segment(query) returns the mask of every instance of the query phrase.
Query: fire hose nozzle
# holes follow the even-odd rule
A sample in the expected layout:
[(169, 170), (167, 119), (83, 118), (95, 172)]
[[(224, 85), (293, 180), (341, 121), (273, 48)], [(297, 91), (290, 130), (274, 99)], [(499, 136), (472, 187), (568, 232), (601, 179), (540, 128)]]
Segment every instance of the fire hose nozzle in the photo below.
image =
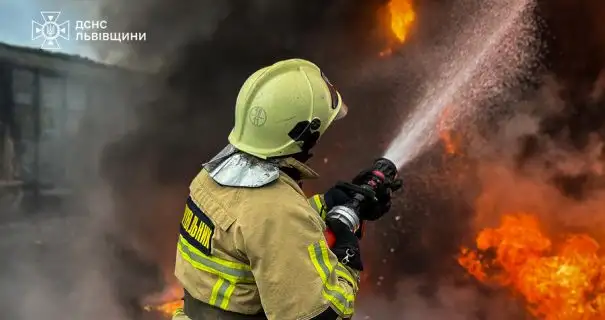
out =
[(390, 160), (385, 158), (378, 158), (374, 163), (373, 167), (373, 171), (375, 171), (379, 172), (384, 176), (385, 180), (392, 181), (396, 179), (398, 174), (398, 170), (396, 165)]
[(339, 220), (349, 227), (352, 232), (356, 232), (361, 227), (361, 220), (359, 214), (360, 206), (366, 201), (377, 201), (376, 196), (376, 191), (381, 184), (394, 191), (401, 188), (401, 180), (397, 180), (398, 171), (396, 165), (391, 161), (385, 158), (380, 158), (374, 162), (372, 169), (367, 172), (361, 179), (357, 181), (358, 184), (340, 182), (337, 185), (348, 190), (354, 194), (353, 198), (349, 203), (332, 208), (327, 215), (327, 219), (332, 220)]

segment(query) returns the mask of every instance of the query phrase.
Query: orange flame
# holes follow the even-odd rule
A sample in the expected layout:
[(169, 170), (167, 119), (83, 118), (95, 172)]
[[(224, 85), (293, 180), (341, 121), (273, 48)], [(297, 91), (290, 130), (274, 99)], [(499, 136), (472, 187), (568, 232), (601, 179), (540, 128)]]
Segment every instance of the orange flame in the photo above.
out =
[(147, 306), (146, 305), (145, 310), (150, 311), (156, 311), (161, 313), (169, 317), (171, 317), (177, 309), (182, 308), (183, 308), (183, 301), (179, 299), (179, 300), (164, 303), (160, 305), (156, 306)]
[(145, 298), (146, 306), (143, 308), (147, 311), (153, 311), (161, 313), (169, 317), (171, 317), (176, 310), (183, 307), (183, 300), (181, 299), (183, 295), (183, 289), (180, 287), (175, 285), (169, 287), (164, 291), (152, 296)]
[[(412, 26), (416, 19), (416, 14), (412, 4), (412, 0), (391, 0), (388, 4), (388, 12), (389, 28), (398, 45), (403, 44), (407, 39), (411, 30)], [(389, 56), (394, 52), (392, 47), (384, 50), (378, 54), (382, 57)]]
[(388, 5), (390, 15), (390, 19), (391, 29), (397, 40), (401, 43), (405, 42), (410, 32), (412, 24), (416, 19), (416, 14), (413, 8), (411, 0), (391, 0)]
[[(529, 312), (538, 318), (548, 320), (590, 320), (605, 319), (605, 259), (597, 254), (600, 245), (592, 238), (584, 234), (569, 234), (560, 246), (556, 246), (540, 229), (539, 221), (534, 216), (524, 213), (504, 216), (499, 228), (488, 228), (481, 231), (476, 238), (476, 251), (463, 247), (457, 261), (473, 276), (484, 283), (513, 289), (525, 299)], [(492, 257), (488, 256), (493, 251)]]

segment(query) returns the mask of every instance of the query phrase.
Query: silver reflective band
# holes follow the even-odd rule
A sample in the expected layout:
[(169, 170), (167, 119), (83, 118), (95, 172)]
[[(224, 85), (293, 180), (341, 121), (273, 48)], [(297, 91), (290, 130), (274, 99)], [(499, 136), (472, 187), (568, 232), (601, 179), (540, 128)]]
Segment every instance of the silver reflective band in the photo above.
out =
[(352, 232), (356, 232), (360, 226), (360, 220), (355, 210), (349, 207), (345, 206), (335, 206), (326, 214), (327, 220), (338, 220), (344, 223)]
[(249, 187), (253, 188), (265, 186), (279, 178), (279, 165), (273, 161), (263, 160), (239, 151), (233, 146), (229, 144), (218, 154), (211, 160), (202, 166), (208, 171), (210, 176), (218, 183), (224, 186), (239, 187)]

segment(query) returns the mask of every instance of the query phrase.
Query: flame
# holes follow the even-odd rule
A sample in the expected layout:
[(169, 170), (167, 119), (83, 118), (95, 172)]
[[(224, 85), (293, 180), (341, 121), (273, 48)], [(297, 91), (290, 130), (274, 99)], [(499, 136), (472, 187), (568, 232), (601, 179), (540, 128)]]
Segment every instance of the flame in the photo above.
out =
[(148, 311), (156, 311), (161, 313), (169, 317), (171, 317), (177, 309), (182, 308), (183, 308), (183, 301), (181, 299), (177, 300), (168, 302), (155, 306), (145, 306), (145, 310)]
[(388, 4), (387, 8), (388, 10), (388, 24), (395, 41), (390, 47), (385, 49), (379, 53), (380, 58), (390, 56), (393, 52), (393, 46), (403, 44), (407, 39), (411, 30), (412, 26), (416, 19), (416, 12), (415, 12), (412, 4), (412, 0), (391, 0)]
[(183, 300), (181, 299), (183, 295), (183, 290), (179, 285), (168, 286), (164, 291), (146, 298), (145, 300), (144, 298), (145, 304), (144, 310), (149, 311), (153, 311), (161, 313), (169, 317), (171, 317), (176, 310), (183, 307)]
[(569, 234), (558, 246), (542, 232), (538, 219), (532, 215), (525, 213), (503, 216), (500, 227), (481, 230), (476, 239), (477, 251), (462, 247), (458, 261), (467, 272), (483, 283), (512, 289), (526, 301), (528, 311), (538, 318), (548, 320), (582, 320), (605, 319), (605, 259), (598, 255), (599, 245), (594, 239), (585, 234)]
[(390, 16), (390, 26), (392, 31), (394, 35), (397, 39), (399, 43), (404, 43), (406, 40), (410, 32), (412, 24), (416, 19), (416, 14), (413, 8), (411, 0), (391, 0), (388, 5)]

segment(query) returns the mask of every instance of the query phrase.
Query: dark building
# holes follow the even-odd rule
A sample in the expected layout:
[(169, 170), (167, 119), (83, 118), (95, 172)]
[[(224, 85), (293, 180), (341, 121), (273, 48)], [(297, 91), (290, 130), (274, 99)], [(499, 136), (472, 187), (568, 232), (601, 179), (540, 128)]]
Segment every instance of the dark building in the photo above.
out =
[[(128, 89), (122, 86), (124, 77), (133, 77), (134, 73), (112, 66), (97, 63), (85, 58), (40, 50), (0, 44), (0, 195), (12, 194), (12, 205), (18, 204), (24, 196), (33, 195), (37, 200), (40, 195), (56, 195), (69, 194), (72, 189), (76, 169), (82, 166), (82, 152), (95, 152), (94, 142), (101, 143), (101, 139), (89, 139), (83, 144), (83, 137), (89, 138), (93, 134), (124, 132), (127, 125), (125, 93)], [(111, 127), (100, 128), (105, 123)], [(85, 149), (75, 147), (85, 145)]]

